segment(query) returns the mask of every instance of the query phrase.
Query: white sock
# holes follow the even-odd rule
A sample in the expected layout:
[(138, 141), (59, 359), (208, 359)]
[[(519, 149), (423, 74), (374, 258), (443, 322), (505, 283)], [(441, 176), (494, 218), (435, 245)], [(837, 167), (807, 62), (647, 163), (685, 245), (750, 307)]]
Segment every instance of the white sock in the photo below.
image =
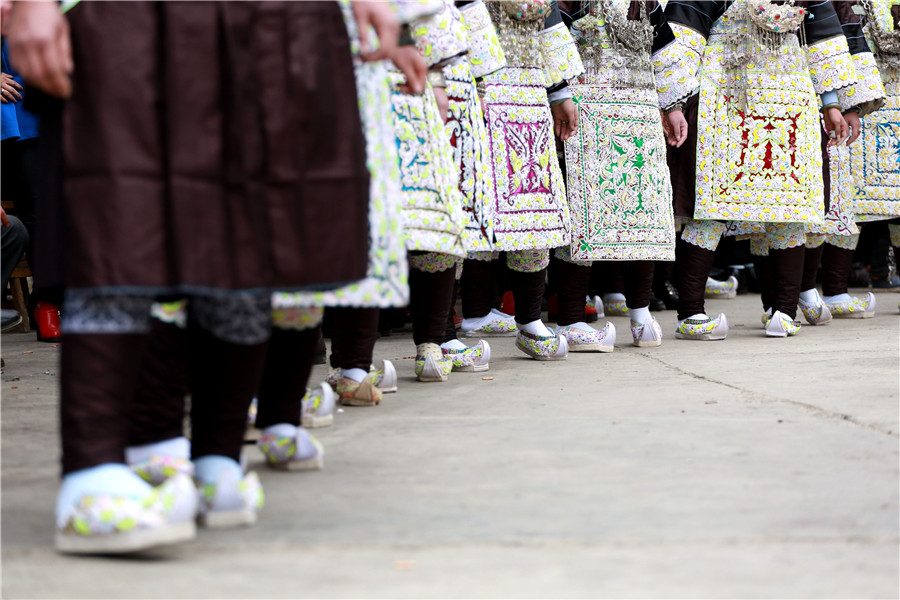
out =
[(453, 340), (441, 344), (441, 348), (449, 350), (466, 350), (467, 346), (458, 339), (453, 339)]
[(854, 299), (847, 293), (834, 296), (826, 296), (822, 298), (826, 303), (845, 302), (849, 302)]
[(494, 318), (493, 312), (489, 312), (488, 314), (478, 318), (464, 318), (461, 324), (461, 330), (468, 331), (479, 329), (491, 322)]
[(539, 319), (526, 324), (517, 323), (517, 327), (523, 331), (535, 335), (547, 337), (554, 334), (544, 325), (540, 319)]
[(591, 332), (597, 331), (595, 329), (585, 322), (577, 322), (564, 327), (570, 327), (584, 331)]
[(608, 303), (614, 301), (626, 301), (624, 294), (618, 293), (606, 293), (608, 294), (603, 294), (602, 298), (604, 303)]
[(341, 369), (341, 376), (352, 380), (358, 383), (362, 382), (365, 378), (367, 374), (365, 370), (358, 368), (353, 368), (349, 369)]
[(166, 456), (174, 458), (187, 459), (190, 457), (190, 441), (186, 438), (182, 436), (146, 445), (127, 447), (125, 451), (126, 455), (126, 461), (130, 466), (146, 460), (153, 456)]
[(812, 289), (800, 292), (800, 300), (807, 304), (818, 304), (818, 293), (816, 289), (812, 287)]
[[(195, 479), (204, 484), (216, 484), (221, 474), (226, 471), (232, 472), (235, 481), (240, 481), (243, 477), (243, 471), (240, 464), (234, 460), (228, 457), (217, 455), (210, 455), (199, 458), (194, 461), (195, 467)], [(291, 425), (286, 425), (288, 427), (297, 428)], [(275, 427), (280, 427), (280, 425), (276, 425)], [(272, 428), (267, 428), (267, 431)]]
[(649, 323), (652, 319), (648, 304), (648, 307), (629, 309), (629, 315), (632, 321), (640, 324)]
[(102, 465), (73, 472), (68, 474), (63, 477), (57, 500), (56, 511), (57, 522), (60, 527), (64, 526), (68, 511), (79, 499), (83, 494), (109, 494), (117, 496), (137, 499), (143, 497), (150, 492), (153, 488), (130, 470), (126, 465), (119, 463), (108, 463)]
[(491, 313), (504, 319), (510, 319), (514, 317), (495, 308), (491, 309)]

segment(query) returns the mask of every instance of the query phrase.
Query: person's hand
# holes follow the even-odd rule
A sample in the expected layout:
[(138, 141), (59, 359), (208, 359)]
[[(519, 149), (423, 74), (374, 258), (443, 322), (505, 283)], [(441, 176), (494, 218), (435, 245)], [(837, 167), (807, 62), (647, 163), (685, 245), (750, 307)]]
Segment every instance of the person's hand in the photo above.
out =
[[(361, 50), (360, 55), (363, 60), (368, 62), (389, 58), (397, 47), (400, 30), (400, 25), (388, 2), (370, 1), (356, 1), (351, 3), (359, 34)], [(373, 51), (372, 47), (370, 27), (374, 29), (379, 41), (379, 48)]]
[(423, 58), (414, 46), (403, 46), (395, 48), (391, 58), (395, 65), (403, 72), (406, 77), (406, 84), (399, 86), (402, 92), (412, 94), (419, 94), (424, 90), (427, 73), (427, 66)]
[(11, 61), (27, 82), (51, 95), (64, 98), (71, 95), (71, 74), (73, 70), (72, 54), (68, 24), (60, 12), (58, 3), (51, 0), (38, 0), (26, 2), (15, 2), (10, 19), (8, 41)]
[(665, 115), (663, 128), (667, 138), (668, 144), (673, 147), (679, 148), (687, 138), (688, 132), (688, 124), (681, 110), (673, 110)]
[(843, 116), (848, 126), (850, 135), (847, 141), (848, 145), (852, 144), (861, 134), (861, 120), (858, 112), (852, 111), (844, 114)]
[(835, 107), (831, 107), (823, 109), (823, 118), (826, 132), (829, 138), (828, 145), (833, 146), (841, 145), (849, 136), (849, 130), (848, 125), (839, 109)]
[(10, 225), (7, 215), (5, 211), (6, 210), (1, 207), (0, 208), (0, 224), (1, 222), (3, 227), (9, 227)]
[(23, 87), (10, 75), (7, 73), (2, 73), (0, 76), (0, 99), (4, 103), (12, 102), (15, 103), (22, 100), (22, 95), (18, 92), (23, 91)]
[(443, 122), (446, 123), (449, 118), (449, 101), (445, 87), (432, 87), (440, 116)]
[(574, 103), (571, 99), (567, 99), (551, 107), (551, 110), (554, 122), (554, 132), (562, 141), (566, 141), (577, 131), (578, 125), (578, 112)]

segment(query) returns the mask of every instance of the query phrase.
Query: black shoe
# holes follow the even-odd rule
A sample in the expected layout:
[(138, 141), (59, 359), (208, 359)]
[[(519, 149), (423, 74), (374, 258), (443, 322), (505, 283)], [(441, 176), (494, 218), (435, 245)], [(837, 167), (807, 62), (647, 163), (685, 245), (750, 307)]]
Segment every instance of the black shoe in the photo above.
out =
[(7, 309), (0, 309), (0, 323), (2, 323), (2, 327), (0, 327), (0, 332), (5, 333), (15, 328), (22, 323), (23, 319), (21, 315), (18, 311)]
[(664, 301), (651, 294), (649, 301), (649, 310), (652, 312), (664, 311), (667, 307)]

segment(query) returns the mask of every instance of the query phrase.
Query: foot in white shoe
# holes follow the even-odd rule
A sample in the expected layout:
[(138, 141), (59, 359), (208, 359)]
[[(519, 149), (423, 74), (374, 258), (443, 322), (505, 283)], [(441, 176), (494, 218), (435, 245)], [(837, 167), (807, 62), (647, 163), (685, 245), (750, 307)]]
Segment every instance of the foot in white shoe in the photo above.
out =
[(452, 361), (452, 370), (456, 372), (483, 372), (488, 370), (491, 353), (490, 345), (485, 340), (480, 340), (476, 345), (462, 349), (454, 348), (445, 348), (442, 344), (442, 353)]
[(568, 352), (568, 345), (565, 337), (558, 334), (552, 334), (548, 336), (543, 336), (534, 334), (521, 330), (517, 333), (516, 342), (516, 347), (529, 356), (537, 360), (548, 361), (564, 360), (567, 356)]
[(328, 384), (323, 382), (318, 386), (308, 391), (306, 395), (301, 402), (301, 425), (305, 428), (318, 428), (333, 425), (336, 396), (334, 391)]
[(766, 324), (765, 334), (769, 337), (784, 337), (796, 335), (799, 331), (801, 327), (800, 322), (793, 319), (780, 311), (776, 310)]
[(719, 281), (709, 277), (706, 284), (704, 297), (708, 299), (733, 299), (737, 296), (738, 282), (737, 277), (730, 276), (726, 281)]
[(631, 323), (631, 330), (633, 338), (633, 345), (637, 347), (656, 347), (661, 345), (662, 337), (662, 331), (660, 326), (655, 317), (650, 316), (648, 321), (642, 323), (638, 323), (632, 320)]
[(616, 336), (616, 331), (613, 323), (607, 322), (602, 330), (596, 330), (586, 323), (581, 322), (565, 326), (557, 326), (556, 333), (566, 340), (569, 351), (574, 352), (597, 352), (606, 353), (613, 352)]
[(154, 486), (160, 485), (178, 473), (193, 477), (194, 471), (193, 464), (190, 459), (190, 441), (186, 438), (181, 436), (174, 438), (154, 443), (126, 448), (126, 461), (133, 472), (147, 482)]
[(837, 296), (826, 297), (822, 299), (834, 318), (849, 318), (854, 319), (867, 318), (871, 318), (875, 315), (876, 298), (874, 293), (870, 292), (863, 298), (852, 297), (848, 294), (844, 294)]
[(465, 337), (509, 337), (515, 335), (516, 329), (515, 318), (513, 317), (494, 309), (483, 317), (477, 318), (463, 319), (460, 329)]
[(424, 343), (418, 345), (415, 364), (415, 371), (418, 381), (425, 382), (442, 382), (447, 381), (449, 375), (452, 370), (453, 366), (452, 360), (444, 355), (439, 345), (434, 343)]
[(817, 292), (816, 288), (802, 293), (798, 302), (799, 307), (805, 318), (810, 325), (823, 325), (832, 321), (832, 313)]
[(155, 489), (130, 471), (126, 465), (110, 463), (68, 474), (63, 479), (57, 502), (56, 516), (57, 520), (55, 544), (58, 551), (71, 554), (124, 553), (136, 552), (190, 540), (196, 536), (195, 517), (197, 510), (197, 495), (190, 477), (179, 473)]
[(722, 312), (714, 319), (704, 314), (698, 314), (686, 319), (679, 321), (675, 334), (675, 339), (683, 339), (707, 341), (717, 341), (726, 339), (728, 331), (728, 324), (725, 316)]
[(234, 460), (225, 456), (203, 456), (195, 461), (196, 482), (200, 495), (200, 503), (199, 520), (201, 525), (211, 528), (226, 528), (251, 525), (257, 521), (259, 511), (264, 505), (263, 489), (255, 472), (244, 475), (241, 466)]

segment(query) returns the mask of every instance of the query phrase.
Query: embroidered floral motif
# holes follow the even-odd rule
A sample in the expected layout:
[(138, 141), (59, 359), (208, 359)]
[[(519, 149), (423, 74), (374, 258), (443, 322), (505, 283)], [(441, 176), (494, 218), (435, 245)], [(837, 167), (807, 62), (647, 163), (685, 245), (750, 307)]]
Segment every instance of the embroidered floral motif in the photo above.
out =
[(584, 73), (584, 67), (574, 40), (566, 27), (562, 22), (541, 32), (539, 37), (544, 66), (545, 85), (549, 87), (574, 78)]
[(837, 91), (842, 111), (846, 111), (853, 107), (860, 107), (860, 116), (867, 115), (883, 106), (885, 94), (883, 83), (874, 57), (870, 51), (852, 55), (854, 69), (857, 77), (856, 83)]
[(554, 249), (556, 258), (565, 262), (581, 266), (590, 266), (593, 264), (593, 260), (577, 260), (572, 257), (572, 251), (570, 246), (565, 246)]
[(507, 261), (507, 265), (511, 270), (524, 273), (532, 273), (540, 271), (546, 268), (549, 264), (549, 250), (524, 250), (520, 251), (511, 251), (506, 253)]
[(418, 19), (422, 19), (441, 11), (444, 5), (443, 0), (396, 0), (389, 3), (396, 12), (399, 23), (410, 23)]
[(462, 60), (455, 65), (445, 67), (444, 72), (447, 84), (446, 88), (449, 104), (449, 117), (445, 127), (454, 151), (454, 159), (460, 175), (459, 188), (464, 200), (463, 209), (467, 218), (463, 238), (467, 251), (491, 251), (491, 244), (489, 240), (493, 238), (493, 227), (486, 217), (483, 205), (496, 203), (494, 186), (489, 167), (490, 153), (484, 116), (467, 60)]
[(469, 36), (469, 50), (468, 57), (471, 67), (472, 76), (479, 79), (506, 66), (506, 60), (497, 33), (491, 20), (487, 8), (482, 0), (463, 6), (460, 11)]
[(160, 302), (154, 302), (151, 308), (151, 316), (165, 323), (173, 324), (182, 329), (186, 328), (187, 314), (187, 299), (177, 301), (158, 303)]
[(320, 324), (323, 316), (323, 308), (316, 306), (312, 307), (297, 307), (273, 308), (272, 315), (272, 321), (274, 326), (284, 330), (295, 330), (300, 331), (314, 328)]
[(725, 36), (732, 30), (743, 26), (737, 19), (722, 18), (714, 27), (704, 56), (698, 118), (696, 218), (772, 222), (821, 222), (823, 211), (818, 105), (803, 51), (794, 35), (787, 36), (778, 56), (767, 56), (749, 63), (741, 73), (740, 93), (733, 95), (734, 73), (722, 65), (726, 54)]
[(827, 236), (824, 234), (807, 233), (806, 237), (805, 246), (809, 249), (814, 249), (819, 247), (825, 243)]
[(460, 260), (459, 257), (441, 253), (430, 252), (421, 254), (409, 254), (410, 267), (419, 271), (431, 273), (442, 272), (455, 267)]
[(670, 26), (675, 39), (652, 55), (652, 62), (658, 84), (659, 103), (660, 107), (667, 109), (693, 95), (700, 87), (698, 71), (707, 41), (697, 32), (678, 23), (671, 23)]
[(453, 162), (452, 151), (430, 85), (426, 85), (425, 94), (411, 95), (401, 92), (397, 86), (403, 78), (399, 73), (392, 73), (394, 86), (391, 95), (393, 120), (400, 162), (404, 225), (408, 251), (434, 251), (464, 257), (465, 251), (462, 240), (465, 219), (462, 209), (463, 200), (459, 188), (459, 175)]
[(413, 23), (409, 29), (419, 51), (425, 59), (426, 64), (430, 67), (450, 58), (457, 56), (466, 52), (468, 48), (468, 42), (465, 27), (458, 9), (449, 0), (444, 0), (442, 8), (439, 12), (420, 19)]
[(490, 262), (499, 259), (499, 251), (494, 251), (472, 251), (467, 253), (466, 260), (472, 260), (486, 262)]
[[(807, 225), (800, 223), (776, 223), (742, 222), (728, 222), (725, 235), (735, 236), (739, 239), (760, 239), (763, 246), (767, 249), (781, 250), (805, 245), (807, 238)], [(761, 256), (769, 255), (767, 251), (763, 254), (757, 254)], [(751, 242), (751, 250), (753, 246)]]
[[(842, 249), (851, 250), (855, 250), (858, 244), (859, 238), (859, 234), (855, 234), (851, 235), (829, 235), (826, 239), (827, 243)], [(900, 245), (900, 237), (895, 241), (898, 243), (891, 243), (896, 246)]]
[(690, 219), (684, 222), (682, 233), (682, 239), (691, 244), (708, 250), (715, 251), (720, 240), (726, 229), (726, 224), (716, 221), (702, 221)]
[(494, 227), (497, 248), (503, 250), (550, 248), (569, 244), (568, 209), (552, 131), (552, 120), (540, 70), (531, 68), (505, 68), (485, 78), (484, 104), (491, 149), (491, 165), (496, 197), (485, 210)]
[(862, 128), (860, 136), (850, 147), (851, 171), (855, 181), (857, 190), (852, 202), (851, 210), (856, 215), (873, 215), (883, 217), (900, 216), (900, 95), (889, 95), (881, 109), (862, 118)]
[[(583, 77), (579, 83), (570, 85), (579, 116), (579, 130), (565, 142), (567, 173), (567, 189), (572, 227), (571, 257), (576, 260), (674, 260), (674, 231), (671, 182), (666, 159), (666, 148), (655, 89), (646, 86), (634, 87), (628, 85), (635, 76), (621, 77), (624, 73), (635, 69), (614, 66), (620, 64), (611, 59), (592, 68), (592, 75)], [(652, 82), (652, 73), (646, 72), (644, 77)]]
[(483, 340), (474, 345), (465, 349), (442, 349), (443, 355), (451, 360), (453, 371), (479, 372), (488, 370), (489, 366), (490, 350), (490, 346)]
[(894, 224), (889, 224), (888, 228), (891, 242), (892, 246), (896, 247), (900, 247), (900, 225)]
[(850, 171), (850, 152), (847, 145), (828, 147), (830, 182), (830, 199), (829, 210), (822, 225), (809, 225), (808, 229), (809, 233), (820, 233), (840, 235), (850, 235), (859, 233), (851, 210), (852, 200), (855, 190), (853, 177)]
[(837, 90), (856, 83), (852, 60), (845, 36), (839, 35), (818, 42), (807, 47), (809, 73), (817, 94), (822, 94), (828, 91)]
[(539, 360), (560, 360), (566, 358), (568, 349), (566, 344), (561, 340), (565, 340), (560, 335), (540, 336), (523, 331), (518, 331), (515, 343), (516, 347), (528, 355)]

